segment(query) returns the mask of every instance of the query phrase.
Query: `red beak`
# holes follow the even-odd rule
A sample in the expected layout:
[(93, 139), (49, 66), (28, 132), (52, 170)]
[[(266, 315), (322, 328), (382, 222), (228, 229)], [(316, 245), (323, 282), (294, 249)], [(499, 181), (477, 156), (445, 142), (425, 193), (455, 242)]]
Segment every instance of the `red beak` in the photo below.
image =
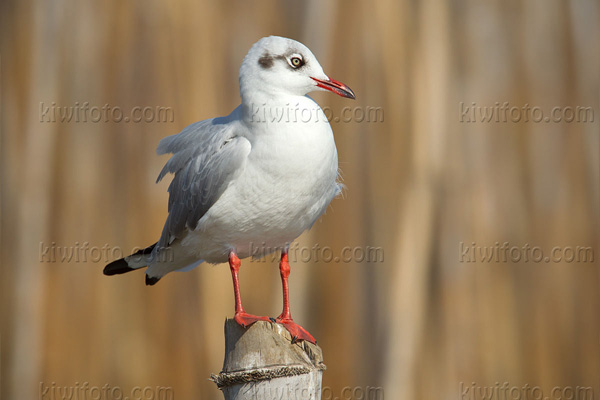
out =
[(312, 77), (311, 78), (317, 82), (317, 87), (323, 88), (339, 95), (346, 98), (356, 99), (354, 92), (346, 85), (340, 82), (333, 79), (326, 80), (322, 80)]

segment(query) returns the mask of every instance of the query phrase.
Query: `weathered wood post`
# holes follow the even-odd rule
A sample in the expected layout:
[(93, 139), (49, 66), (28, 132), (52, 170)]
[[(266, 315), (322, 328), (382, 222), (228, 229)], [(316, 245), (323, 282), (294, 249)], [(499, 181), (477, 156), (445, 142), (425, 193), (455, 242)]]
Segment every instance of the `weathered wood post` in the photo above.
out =
[(218, 375), (211, 374), (211, 378), (223, 392), (225, 400), (267, 400), (271, 399), (294, 400), (320, 400), (321, 394), (322, 374), (325, 368), (320, 347), (304, 341), (292, 344), (289, 332), (281, 324), (260, 321), (245, 329), (240, 326), (231, 318), (225, 321), (225, 355), (223, 369)]

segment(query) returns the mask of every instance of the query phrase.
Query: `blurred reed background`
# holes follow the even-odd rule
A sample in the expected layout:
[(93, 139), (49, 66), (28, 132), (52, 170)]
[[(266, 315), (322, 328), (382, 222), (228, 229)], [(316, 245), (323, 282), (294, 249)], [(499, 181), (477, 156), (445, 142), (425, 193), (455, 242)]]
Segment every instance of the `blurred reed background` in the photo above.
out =
[[(350, 85), (358, 95), (356, 103), (320, 92), (313, 97), (339, 115), (343, 107), (382, 107), (384, 122), (333, 123), (346, 192), (314, 227), (299, 239), (300, 246), (329, 246), (336, 255), (345, 247), (381, 247), (384, 261), (339, 263), (296, 259), (292, 264), (291, 289), (293, 317), (319, 339), (328, 369), (324, 376), (325, 398), (348, 398), (347, 386), (357, 399), (371, 387), (381, 387), (385, 399), (463, 399), (461, 386), (538, 385), (548, 397), (553, 387), (590, 387), (600, 396), (599, 230), (600, 4), (595, 0), (565, 2), (544, 0), (516, 1), (270, 1), (98, 1), (2, 1), (1, 5), (2, 205), (2, 312), (1, 399), (41, 399), (40, 386), (111, 385), (127, 391), (136, 386), (172, 386), (175, 399), (219, 399), (222, 395), (207, 378), (223, 366), (223, 321), (234, 314), (229, 267), (204, 265), (192, 272), (169, 275), (153, 288), (144, 286), (143, 272), (110, 278), (101, 275), (105, 262), (50, 262), (46, 247), (108, 247), (128, 250), (155, 242), (165, 220), (168, 182), (153, 183), (166, 158), (154, 155), (159, 140), (198, 120), (228, 114), (239, 102), (237, 75), (242, 58), (257, 39), (273, 34), (295, 38), (311, 48), (329, 75)], [(538, 246), (548, 253), (553, 246), (590, 246), (594, 252), (594, 262), (465, 262), (460, 244)], [(589, 106), (594, 111), (594, 122), (465, 122), (460, 104), (538, 106), (547, 113), (555, 106)], [(49, 122), (43, 107), (84, 104), (131, 109), (136, 106), (171, 107), (173, 122)], [(276, 261), (244, 261), (241, 272), (242, 295), (248, 312), (277, 316), (282, 303)]]

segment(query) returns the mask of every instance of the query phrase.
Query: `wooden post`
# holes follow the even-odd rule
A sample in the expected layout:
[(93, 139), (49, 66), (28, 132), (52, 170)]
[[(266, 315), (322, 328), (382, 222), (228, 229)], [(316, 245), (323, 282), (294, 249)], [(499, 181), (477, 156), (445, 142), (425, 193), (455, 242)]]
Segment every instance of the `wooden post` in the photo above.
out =
[(289, 333), (281, 324), (260, 321), (245, 329), (240, 326), (232, 319), (227, 319), (225, 323), (225, 357), (222, 371), (218, 375), (212, 374), (211, 378), (223, 392), (225, 400), (266, 400), (271, 399), (294, 400), (319, 400), (321, 396), (322, 373), (326, 368), (323, 362), (322, 352), (319, 346), (303, 341), (293, 344)]

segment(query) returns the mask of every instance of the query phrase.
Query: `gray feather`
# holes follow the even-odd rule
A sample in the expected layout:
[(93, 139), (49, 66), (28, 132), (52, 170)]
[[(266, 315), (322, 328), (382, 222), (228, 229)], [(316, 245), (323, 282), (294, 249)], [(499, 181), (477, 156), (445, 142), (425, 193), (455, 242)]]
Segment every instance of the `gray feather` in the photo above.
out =
[(178, 134), (162, 139), (157, 148), (157, 154), (173, 154), (158, 176), (157, 183), (169, 173), (175, 175), (169, 187), (168, 217), (157, 247), (159, 249), (166, 247), (186, 231), (195, 229), (198, 222), (223, 193), (231, 181), (242, 168), (250, 151), (250, 142), (245, 138), (243, 125), (232, 121), (229, 117), (201, 121), (190, 125)]

